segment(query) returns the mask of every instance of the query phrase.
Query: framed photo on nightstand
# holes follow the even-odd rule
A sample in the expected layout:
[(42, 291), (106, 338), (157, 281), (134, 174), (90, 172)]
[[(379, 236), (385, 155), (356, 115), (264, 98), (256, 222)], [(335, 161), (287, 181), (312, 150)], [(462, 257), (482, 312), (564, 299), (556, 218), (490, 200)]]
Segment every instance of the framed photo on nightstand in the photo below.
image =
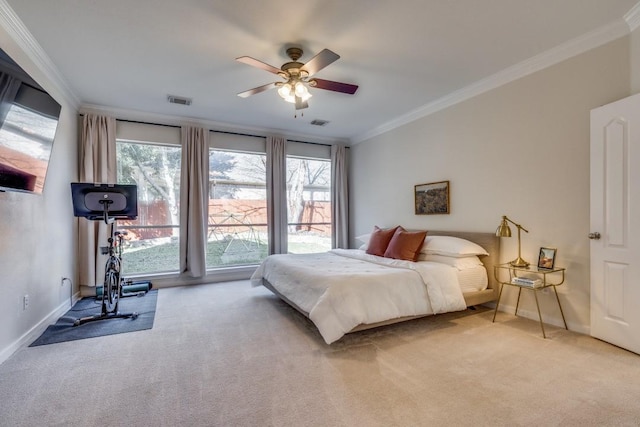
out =
[(555, 248), (551, 248), (541, 247), (539, 253), (538, 268), (541, 269), (549, 269), (549, 270), (554, 268), (556, 254), (557, 250)]

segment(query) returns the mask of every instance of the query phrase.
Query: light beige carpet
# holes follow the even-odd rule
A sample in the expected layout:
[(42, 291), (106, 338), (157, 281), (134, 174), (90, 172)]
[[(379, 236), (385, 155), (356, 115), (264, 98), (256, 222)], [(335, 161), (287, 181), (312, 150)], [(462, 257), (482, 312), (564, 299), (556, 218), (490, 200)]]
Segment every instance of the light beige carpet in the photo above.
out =
[(311, 323), (263, 288), (253, 288), (246, 281), (160, 290), (154, 329), (143, 331), (22, 349), (0, 366), (0, 426), (438, 426), (567, 426), (640, 425), (640, 357), (589, 337), (548, 326), (548, 339), (542, 339), (538, 323), (500, 312), (496, 323), (491, 323), (492, 311), (487, 309), (442, 315), (349, 335), (328, 347)]

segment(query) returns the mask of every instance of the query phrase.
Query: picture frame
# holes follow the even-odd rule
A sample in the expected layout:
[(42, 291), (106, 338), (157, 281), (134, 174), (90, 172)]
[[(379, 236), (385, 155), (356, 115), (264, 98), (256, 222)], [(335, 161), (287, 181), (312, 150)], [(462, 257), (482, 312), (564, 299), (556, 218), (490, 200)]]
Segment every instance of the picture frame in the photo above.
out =
[(554, 268), (557, 249), (553, 248), (541, 247), (540, 249), (538, 263), (538, 268), (545, 270), (550, 270)]
[(450, 189), (449, 181), (443, 181), (414, 185), (414, 197), (415, 215), (450, 214), (450, 199), (449, 195)]

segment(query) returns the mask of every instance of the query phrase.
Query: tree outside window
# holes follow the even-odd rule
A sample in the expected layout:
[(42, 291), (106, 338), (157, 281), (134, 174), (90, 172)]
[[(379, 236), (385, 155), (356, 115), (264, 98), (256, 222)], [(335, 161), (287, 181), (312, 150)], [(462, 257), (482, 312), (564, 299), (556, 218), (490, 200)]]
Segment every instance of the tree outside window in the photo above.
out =
[(179, 271), (179, 215), (181, 150), (179, 146), (121, 141), (117, 141), (116, 146), (117, 150), (118, 184), (135, 184), (138, 188), (138, 218), (133, 221), (118, 221), (118, 228), (128, 233), (123, 255), (123, 269), (125, 276), (173, 271)]

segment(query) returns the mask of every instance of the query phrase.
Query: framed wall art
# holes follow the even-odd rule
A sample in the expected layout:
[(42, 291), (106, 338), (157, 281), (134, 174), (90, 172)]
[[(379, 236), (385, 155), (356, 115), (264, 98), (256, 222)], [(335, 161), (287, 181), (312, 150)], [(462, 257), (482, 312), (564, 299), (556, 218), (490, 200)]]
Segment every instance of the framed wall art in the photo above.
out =
[(541, 247), (539, 255), (538, 266), (539, 269), (553, 269), (555, 264), (555, 259), (557, 250), (555, 248), (551, 248)]
[(445, 214), (450, 214), (449, 189), (449, 181), (440, 181), (431, 183), (415, 185), (414, 191), (415, 197), (415, 214), (418, 215)]

